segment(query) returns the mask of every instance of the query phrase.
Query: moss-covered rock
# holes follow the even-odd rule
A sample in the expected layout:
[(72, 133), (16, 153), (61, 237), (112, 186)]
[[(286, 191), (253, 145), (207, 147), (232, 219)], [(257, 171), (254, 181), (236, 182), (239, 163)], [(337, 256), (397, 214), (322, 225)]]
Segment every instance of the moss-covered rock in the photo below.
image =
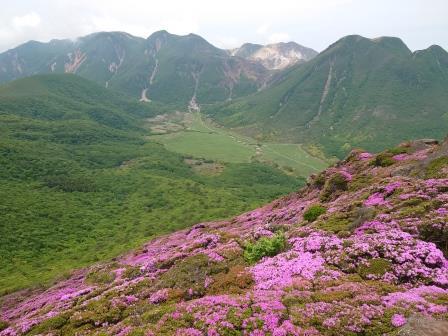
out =
[(184, 290), (192, 289), (198, 295), (203, 295), (205, 292), (204, 284), (207, 276), (210, 276), (227, 270), (227, 265), (223, 263), (217, 263), (211, 260), (205, 254), (200, 254), (186, 258), (175, 263), (168, 271), (161, 275), (154, 288), (178, 288)]
[(448, 156), (442, 156), (431, 161), (426, 168), (425, 178), (441, 178), (445, 176), (446, 176), (446, 169), (448, 169)]
[(130, 280), (134, 279), (141, 275), (142, 273), (140, 269), (140, 267), (134, 266), (128, 266), (122, 274), (122, 278)]
[(313, 293), (311, 297), (313, 301), (318, 302), (327, 302), (329, 302), (328, 303), (345, 300), (344, 299), (353, 297), (354, 293), (350, 291), (321, 291)]
[(391, 269), (392, 265), (392, 264), (389, 260), (381, 258), (378, 258), (370, 260), (368, 265), (360, 265), (358, 268), (358, 274), (364, 279), (368, 279), (372, 276), (376, 277), (380, 277), (382, 276)]
[(113, 324), (119, 322), (122, 318), (122, 312), (125, 307), (117, 305), (112, 304), (110, 300), (106, 298), (103, 298), (98, 300), (94, 300), (90, 302), (84, 307), (80, 310), (74, 313), (70, 317), (70, 322), (73, 326), (78, 327), (88, 324), (93, 326), (98, 325), (105, 323)]
[(320, 229), (327, 231), (334, 232), (332, 233), (337, 233), (341, 231), (349, 231), (352, 220), (349, 218), (347, 213), (334, 213), (328, 218), (324, 220), (319, 220), (316, 224), (316, 226)]
[(253, 282), (252, 274), (242, 265), (236, 265), (238, 266), (231, 267), (227, 273), (219, 273), (213, 277), (213, 281), (209, 288), (207, 288), (207, 292), (211, 294), (240, 294), (252, 286)]
[(348, 190), (348, 182), (346, 176), (339, 172), (336, 172), (327, 179), (323, 188), (320, 199), (325, 202), (326, 201), (330, 200), (336, 193), (340, 191), (344, 191)]
[(154, 305), (149, 306), (149, 309), (143, 312), (141, 316), (142, 316), (142, 320), (146, 323), (154, 324), (158, 322), (164, 315), (173, 312), (175, 309), (175, 305), (170, 303), (167, 304), (157, 305), (158, 306)]
[(106, 269), (95, 269), (88, 273), (85, 279), (85, 282), (91, 284), (107, 284), (112, 283), (115, 279), (115, 273), (114, 273), (108, 268)]
[(357, 191), (367, 187), (372, 184), (373, 180), (374, 180), (372, 175), (364, 174), (359, 174), (361, 175), (356, 175), (349, 184), (349, 191)]

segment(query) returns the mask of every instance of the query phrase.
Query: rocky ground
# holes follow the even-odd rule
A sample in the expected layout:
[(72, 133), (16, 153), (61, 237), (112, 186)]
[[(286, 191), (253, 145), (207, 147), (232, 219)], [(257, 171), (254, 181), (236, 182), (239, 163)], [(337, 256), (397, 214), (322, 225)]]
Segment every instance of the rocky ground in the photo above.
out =
[(0, 313), (0, 335), (208, 335), (273, 335), (447, 335), (448, 299), (448, 226), (448, 141), (441, 144), (428, 140), (420, 140), (374, 155), (360, 151), (353, 151), (346, 160), (311, 178), (306, 188), (263, 207), (226, 221), (197, 224), (191, 228), (152, 240), (139, 250), (110, 262), (79, 271), (48, 289), (23, 291), (2, 298)]

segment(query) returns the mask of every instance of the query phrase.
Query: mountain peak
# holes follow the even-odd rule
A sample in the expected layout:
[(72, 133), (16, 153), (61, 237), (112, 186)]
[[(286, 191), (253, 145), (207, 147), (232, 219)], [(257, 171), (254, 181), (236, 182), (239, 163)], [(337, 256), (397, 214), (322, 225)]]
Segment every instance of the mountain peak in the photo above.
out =
[(387, 48), (394, 49), (394, 50), (403, 52), (411, 55), (411, 51), (405, 43), (400, 38), (396, 37), (387, 36), (383, 36), (381, 37), (375, 38), (370, 40), (383, 46)]
[(338, 40), (334, 43), (329, 46), (324, 52), (330, 50), (338, 49), (339, 50), (343, 50), (343, 52), (352, 52), (355, 50), (370, 50), (367, 48), (372, 48), (379, 47), (394, 53), (398, 53), (404, 55), (411, 55), (412, 53), (405, 43), (401, 39), (396, 37), (384, 36), (373, 38), (367, 38), (360, 35), (347, 35)]
[(234, 49), (230, 51), (231, 54), (237, 56), (261, 63), (266, 68), (270, 70), (280, 70), (301, 62), (305, 62), (311, 59), (317, 55), (317, 52), (312, 49), (302, 46), (295, 42), (289, 41), (291, 42), (281, 42), (264, 45), (248, 43), (243, 44), (240, 48)]
[(170, 33), (166, 30), (159, 30), (154, 32), (150, 35), (149, 35), (147, 39), (151, 39), (161, 37), (169, 37), (174, 35)]
[(437, 54), (448, 55), (448, 52), (442, 47), (438, 45), (434, 44), (435, 45), (432, 45), (425, 50), (427, 50)]

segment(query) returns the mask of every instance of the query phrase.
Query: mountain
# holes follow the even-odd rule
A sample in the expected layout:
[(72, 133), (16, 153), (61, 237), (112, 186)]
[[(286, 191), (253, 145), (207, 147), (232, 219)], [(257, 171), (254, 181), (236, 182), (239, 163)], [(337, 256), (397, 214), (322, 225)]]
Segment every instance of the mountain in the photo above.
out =
[(211, 176), (197, 172), (198, 163), (194, 165), (181, 155), (169, 151), (161, 144), (148, 140), (150, 132), (146, 119), (170, 111), (156, 103), (145, 104), (72, 74), (51, 74), (23, 78), (0, 86), (0, 295), (19, 289), (48, 283), (74, 269), (113, 257), (139, 245), (153, 236), (189, 226), (197, 222), (225, 218), (256, 207), (303, 185), (303, 179), (291, 177), (265, 164), (257, 163), (218, 163), (208, 160), (207, 166), (219, 166), (219, 172)]
[(439, 46), (432, 46), (424, 50), (411, 52), (400, 39), (391, 37), (369, 39), (359, 36), (347, 36), (334, 43), (310, 61), (288, 68), (277, 75), (275, 81), (266, 89), (255, 94), (207, 110), (218, 122), (230, 126), (257, 137), (267, 139), (282, 139), (287, 141), (320, 144), (328, 154), (343, 156), (353, 147), (360, 146), (373, 151), (381, 150), (406, 139), (418, 137), (434, 137), (441, 138), (448, 130), (448, 53)]
[(265, 206), (225, 221), (200, 223), (188, 229), (153, 239), (137, 250), (106, 263), (79, 270), (49, 288), (15, 293), (3, 298), (1, 305), (1, 336), (20, 335), (86, 335), (90, 334), (125, 335), (275, 335), (446, 335), (448, 268), (446, 234), (448, 207), (448, 140), (439, 145), (433, 139), (409, 142), (377, 155), (355, 150), (343, 161), (310, 179), (307, 187)]
[(114, 89), (146, 101), (152, 100), (185, 106), (196, 101), (207, 103), (227, 100), (254, 92), (262, 86), (268, 75), (268, 71), (260, 64), (237, 57), (230, 56), (226, 51), (216, 48), (198, 35), (191, 34), (184, 36), (173, 35), (165, 31), (154, 32), (148, 39), (139, 38), (123, 32), (100, 32), (73, 40), (53, 40), (48, 43), (32, 41), (0, 54), (0, 83), (36, 74), (51, 73), (73, 73), (96, 82), (104, 87)]
[(286, 43), (283, 42), (277, 43), (265, 45), (265, 46), (256, 44), (246, 43), (239, 48), (230, 51), (232, 55), (237, 56), (260, 63), (266, 68), (270, 70), (277, 70), (284, 69), (295, 64), (308, 61), (315, 57), (318, 53), (314, 50), (300, 45), (294, 42), (290, 42)]

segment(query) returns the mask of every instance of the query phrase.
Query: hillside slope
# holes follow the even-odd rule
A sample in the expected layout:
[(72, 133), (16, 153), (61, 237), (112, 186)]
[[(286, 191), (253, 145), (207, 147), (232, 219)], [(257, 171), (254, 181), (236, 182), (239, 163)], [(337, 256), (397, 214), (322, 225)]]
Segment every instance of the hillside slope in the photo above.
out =
[(292, 190), (304, 181), (288, 176), (278, 170), (263, 164), (252, 163), (219, 165), (221, 171), (215, 176), (200, 175), (181, 155), (168, 151), (161, 145), (147, 140), (150, 131), (145, 128), (146, 118), (168, 112), (155, 103), (143, 104), (77, 76), (67, 75), (43, 75), (22, 79), (0, 86), (0, 295), (22, 288), (45, 284), (73, 269), (115, 256), (141, 244), (152, 236), (186, 227), (199, 221), (224, 218), (258, 206)]
[(327, 153), (342, 157), (352, 148), (358, 146), (374, 151), (381, 150), (407, 139), (427, 137), (443, 137), (448, 130), (448, 52), (437, 46), (432, 46), (425, 50), (412, 53), (400, 39), (389, 37), (370, 39), (359, 36), (347, 36), (338, 41), (307, 63), (287, 69), (278, 75), (275, 83), (262, 92), (207, 110), (220, 123), (240, 129), (249, 134), (263, 138), (280, 138), (294, 142), (316, 143), (322, 145)]
[(1, 308), (3, 323), (1, 336), (49, 334), (80, 335), (100, 334), (113, 335), (387, 335), (407, 334), (416, 335), (447, 335), (448, 262), (447, 258), (448, 172), (448, 140), (439, 146), (433, 141), (423, 140), (405, 144), (377, 155), (355, 151), (345, 160), (312, 178), (306, 188), (258, 209), (226, 221), (201, 223), (191, 228), (152, 240), (139, 249), (112, 262), (81, 270), (47, 290), (38, 290), (13, 294), (4, 298)]

